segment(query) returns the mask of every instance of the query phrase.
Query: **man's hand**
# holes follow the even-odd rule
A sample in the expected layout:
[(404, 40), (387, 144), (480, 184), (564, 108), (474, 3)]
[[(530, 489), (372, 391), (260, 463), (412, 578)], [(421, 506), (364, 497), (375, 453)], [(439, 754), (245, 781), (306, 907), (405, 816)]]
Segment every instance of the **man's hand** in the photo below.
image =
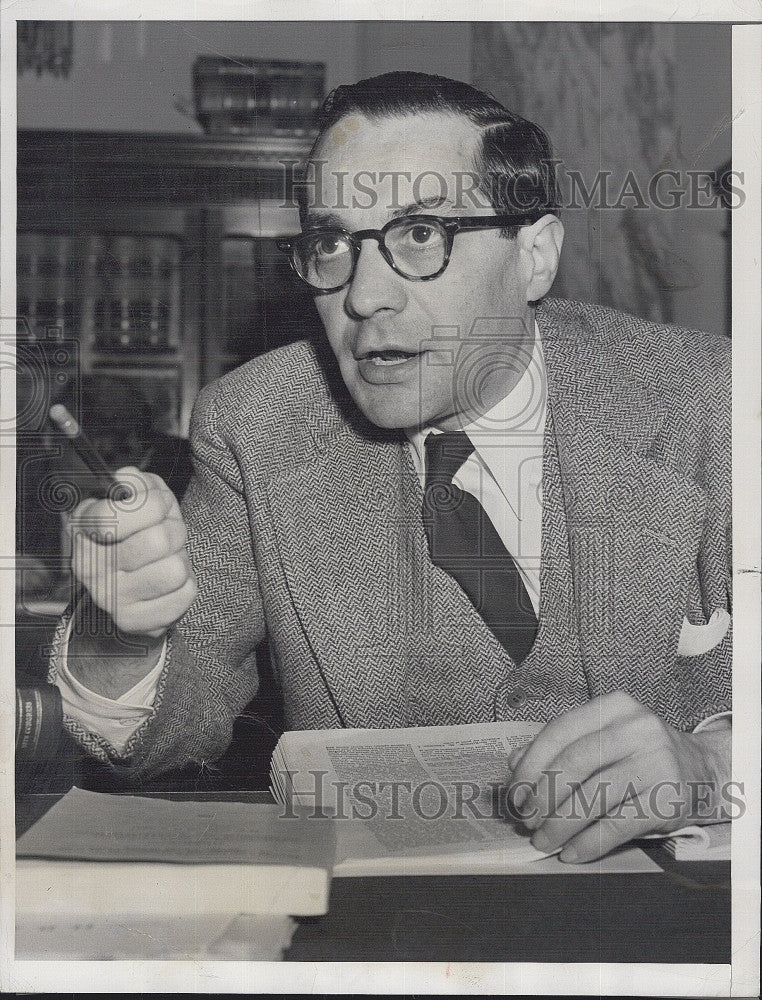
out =
[(86, 588), (95, 604), (109, 615), (121, 633), (158, 640), (185, 612), (196, 598), (197, 586), (185, 547), (186, 529), (175, 497), (160, 477), (125, 466), (116, 476), (129, 486), (133, 495), (125, 501), (86, 499), (75, 509), (66, 527), (72, 542), (72, 565), (75, 576)]
[(623, 692), (613, 692), (567, 712), (543, 728), (531, 744), (511, 756), (513, 771), (509, 792), (513, 809), (532, 832), (533, 846), (548, 853), (562, 846), (561, 861), (580, 862), (595, 860), (625, 842), (652, 832), (669, 832), (689, 824), (704, 824), (731, 818), (724, 810), (723, 791), (730, 777), (730, 726), (693, 734), (679, 732)]

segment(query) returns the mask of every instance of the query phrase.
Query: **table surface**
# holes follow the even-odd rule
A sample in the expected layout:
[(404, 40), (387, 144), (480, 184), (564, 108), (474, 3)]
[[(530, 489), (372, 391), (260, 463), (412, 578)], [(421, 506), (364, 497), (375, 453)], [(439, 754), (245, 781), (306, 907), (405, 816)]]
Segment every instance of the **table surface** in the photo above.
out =
[[(329, 914), (300, 921), (285, 959), (291, 961), (576, 962), (726, 963), (730, 962), (730, 864), (726, 862), (677, 862), (662, 847), (648, 845), (645, 850), (665, 871), (633, 874), (442, 876), (335, 878), (332, 882)], [(19, 836), (61, 797), (57, 794), (18, 795), (16, 806), (17, 832)], [(260, 802), (270, 800), (266, 793), (228, 793), (190, 795), (195, 798)], [(167, 798), (189, 798), (187, 794), (164, 794)]]

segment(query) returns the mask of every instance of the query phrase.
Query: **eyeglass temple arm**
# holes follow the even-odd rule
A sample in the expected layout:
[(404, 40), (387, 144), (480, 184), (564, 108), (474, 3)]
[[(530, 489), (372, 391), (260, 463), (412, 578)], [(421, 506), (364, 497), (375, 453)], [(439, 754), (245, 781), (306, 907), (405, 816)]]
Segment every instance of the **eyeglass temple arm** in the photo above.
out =
[(533, 224), (546, 213), (538, 210), (529, 213), (519, 214), (488, 216), (454, 217), (450, 219), (442, 219), (446, 227), (448, 223), (454, 228), (461, 229), (469, 229), (492, 228), (500, 226), (520, 226)]

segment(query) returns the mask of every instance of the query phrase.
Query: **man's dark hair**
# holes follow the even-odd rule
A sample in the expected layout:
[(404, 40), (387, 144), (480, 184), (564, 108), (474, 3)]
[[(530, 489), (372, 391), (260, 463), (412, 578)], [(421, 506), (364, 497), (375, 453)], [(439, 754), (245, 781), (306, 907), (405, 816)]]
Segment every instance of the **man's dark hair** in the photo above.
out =
[[(318, 134), (310, 153), (309, 162), (315, 157), (323, 138), (330, 128), (348, 115), (359, 114), (372, 121), (415, 114), (438, 113), (462, 115), (482, 132), (472, 168), (477, 181), (476, 190), (486, 196), (498, 215), (530, 210), (536, 218), (548, 212), (558, 214), (560, 204), (550, 140), (540, 127), (508, 110), (493, 97), (463, 82), (417, 72), (401, 71), (388, 73), (336, 88), (327, 97), (318, 115)], [(501, 234), (514, 239), (519, 227), (503, 229)], [(304, 219), (304, 191), (299, 190), (300, 213)]]

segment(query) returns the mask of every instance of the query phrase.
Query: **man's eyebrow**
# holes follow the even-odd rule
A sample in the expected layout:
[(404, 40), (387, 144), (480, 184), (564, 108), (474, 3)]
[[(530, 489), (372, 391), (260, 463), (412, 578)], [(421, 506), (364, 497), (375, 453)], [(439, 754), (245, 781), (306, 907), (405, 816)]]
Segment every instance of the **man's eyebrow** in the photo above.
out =
[(305, 229), (321, 227), (331, 227), (343, 229), (345, 228), (341, 220), (335, 213), (329, 212), (308, 212), (305, 221)]
[(419, 199), (414, 201), (394, 210), (391, 215), (392, 219), (398, 218), (404, 216), (439, 208), (445, 205), (453, 205), (452, 200), (442, 195)]

